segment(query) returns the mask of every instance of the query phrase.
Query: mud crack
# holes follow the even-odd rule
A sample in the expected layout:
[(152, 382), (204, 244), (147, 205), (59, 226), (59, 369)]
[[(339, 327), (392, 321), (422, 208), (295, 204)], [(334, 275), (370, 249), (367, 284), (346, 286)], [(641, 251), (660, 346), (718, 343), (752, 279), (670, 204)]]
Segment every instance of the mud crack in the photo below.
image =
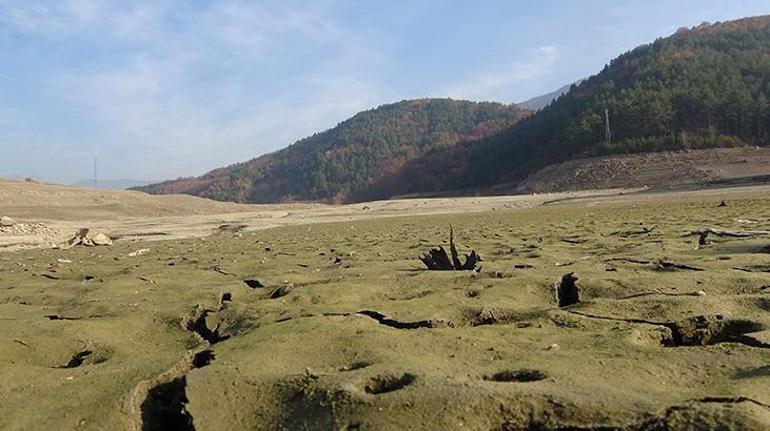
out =
[(149, 390), (145, 399), (141, 404), (142, 426), (142, 431), (159, 430), (175, 430), (188, 431), (195, 430), (192, 415), (185, 409), (188, 401), (186, 393), (186, 374), (170, 381), (156, 385)]
[(765, 348), (770, 348), (770, 345), (748, 335), (764, 329), (763, 325), (752, 321), (737, 319), (725, 319), (722, 315), (696, 316), (673, 322), (664, 322), (633, 318), (622, 318), (589, 314), (573, 310), (567, 310), (569, 313), (592, 319), (613, 321), (660, 326), (667, 328), (668, 332), (661, 340), (661, 344), (668, 347), (695, 346), (703, 346), (726, 342), (730, 342), (742, 344), (752, 347)]
[[(210, 308), (198, 305), (192, 315), (181, 320), (182, 328), (194, 334), (201, 344), (198, 348), (189, 351), (173, 368), (150, 380), (140, 382), (130, 394), (124, 406), (130, 421), (130, 429), (137, 431), (160, 430), (175, 430), (188, 431), (195, 430), (194, 419), (187, 409), (188, 398), (186, 393), (187, 383), (187, 375), (190, 371), (210, 365), (216, 358), (211, 346), (230, 338), (230, 335), (222, 335), (221, 330), (223, 319), (217, 314), (225, 309), (228, 301), (220, 300), (216, 307)], [(215, 324), (211, 325), (210, 320), (216, 320)]]
[(397, 329), (408, 329), (431, 328), (435, 328), (439, 326), (437, 322), (432, 320), (423, 320), (411, 322), (404, 322), (392, 319), (376, 311), (370, 310), (363, 310), (356, 313), (357, 314), (366, 316), (375, 320), (380, 324)]
[(223, 321), (219, 318), (216, 324), (210, 327), (208, 321), (209, 316), (219, 312), (224, 308), (224, 301), (215, 309), (209, 309), (204, 307), (198, 306), (192, 317), (188, 318), (183, 324), (186, 329), (194, 333), (211, 345), (213, 345), (230, 338), (230, 336), (221, 334), (221, 326)]
[(82, 365), (86, 359), (94, 352), (87, 349), (78, 352), (72, 356), (73, 357), (65, 365), (58, 367), (61, 368), (67, 369), (72, 368), (76, 368)]

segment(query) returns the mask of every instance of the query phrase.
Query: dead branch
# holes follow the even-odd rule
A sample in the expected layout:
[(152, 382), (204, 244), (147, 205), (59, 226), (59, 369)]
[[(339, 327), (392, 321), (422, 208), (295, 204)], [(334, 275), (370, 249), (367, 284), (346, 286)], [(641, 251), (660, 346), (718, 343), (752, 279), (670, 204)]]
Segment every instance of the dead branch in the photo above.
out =
[(725, 230), (706, 227), (700, 228), (691, 231), (691, 235), (698, 235), (698, 245), (707, 245), (707, 237), (711, 234), (718, 236), (722, 236), (738, 238), (751, 238), (761, 236), (770, 235), (770, 231), (752, 231), (730, 230)]

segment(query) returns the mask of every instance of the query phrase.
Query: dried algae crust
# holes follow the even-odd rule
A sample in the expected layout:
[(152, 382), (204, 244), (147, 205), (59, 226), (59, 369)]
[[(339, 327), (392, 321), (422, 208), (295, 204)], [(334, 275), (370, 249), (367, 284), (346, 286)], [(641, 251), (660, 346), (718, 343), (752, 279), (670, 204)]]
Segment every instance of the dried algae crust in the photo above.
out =
[[(649, 196), (617, 202), (583, 201), (527, 209), (292, 226), (256, 232), (224, 232), (208, 237), (64, 250), (28, 250), (0, 255), (0, 428), (5, 429), (435, 429), (699, 429), (717, 427), (760, 429), (770, 427), (770, 274), (735, 268), (759, 268), (769, 263), (768, 238), (711, 238), (701, 247), (689, 232), (701, 226), (739, 230), (770, 229), (770, 199), (732, 193), (703, 199)], [(475, 249), (483, 259), (483, 271), (426, 271), (417, 256), (445, 240), (451, 222), (460, 254)], [(579, 302), (558, 308), (553, 285), (569, 272), (578, 277)], [(141, 247), (151, 251), (129, 258), (129, 254)]]

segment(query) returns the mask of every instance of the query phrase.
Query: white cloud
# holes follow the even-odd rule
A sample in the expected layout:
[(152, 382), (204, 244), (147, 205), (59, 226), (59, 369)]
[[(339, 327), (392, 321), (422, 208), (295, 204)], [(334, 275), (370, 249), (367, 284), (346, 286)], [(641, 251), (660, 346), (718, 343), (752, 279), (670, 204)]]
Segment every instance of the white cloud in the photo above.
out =
[[(72, 148), (80, 154), (98, 153), (104, 169), (115, 176), (154, 178), (199, 174), (220, 165), (245, 160), (285, 146), (293, 141), (330, 126), (378, 102), (379, 89), (371, 78), (372, 65), (381, 65), (386, 59), (363, 46), (358, 38), (336, 25), (324, 7), (318, 5), (302, 8), (282, 3), (269, 4), (235, 1), (217, 2), (204, 11), (169, 7), (166, 2), (130, 2), (127, 7), (108, 7), (106, 2), (94, 0), (69, 0), (54, 8), (41, 4), (18, 7), (12, 2), (0, 2), (0, 16), (14, 24), (18, 31), (33, 32), (52, 39), (81, 38), (87, 33), (111, 40), (103, 45), (128, 44), (117, 56), (108, 56), (107, 61), (89, 58), (87, 64), (66, 64), (46, 75), (44, 85), (67, 109), (78, 113), (85, 123), (77, 126), (97, 125), (86, 143), (78, 137), (55, 136), (35, 138), (40, 146)], [(309, 62), (292, 52), (308, 42), (315, 50), (306, 55), (318, 55), (321, 49), (329, 51)]]
[(508, 102), (524, 99), (538, 94), (543, 89), (537, 88), (536, 84), (542, 81), (544, 76), (552, 73), (560, 57), (560, 53), (557, 47), (548, 45), (539, 47), (531, 51), (526, 60), (516, 60), (492, 70), (487, 69), (478, 72), (473, 76), (454, 85), (444, 88), (443, 93), (455, 98), (478, 100), (501, 100), (501, 98), (508, 98)]

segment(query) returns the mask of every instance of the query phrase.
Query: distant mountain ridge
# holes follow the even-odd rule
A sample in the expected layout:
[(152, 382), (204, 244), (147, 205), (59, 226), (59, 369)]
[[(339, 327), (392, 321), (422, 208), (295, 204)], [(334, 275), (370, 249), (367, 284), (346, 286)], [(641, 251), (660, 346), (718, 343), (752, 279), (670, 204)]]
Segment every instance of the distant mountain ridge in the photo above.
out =
[(529, 99), (522, 102), (517, 102), (516, 105), (524, 109), (528, 109), (537, 111), (543, 108), (569, 91), (573, 85), (578, 85), (583, 81), (582, 79), (575, 82), (565, 85), (554, 91), (538, 96)]

